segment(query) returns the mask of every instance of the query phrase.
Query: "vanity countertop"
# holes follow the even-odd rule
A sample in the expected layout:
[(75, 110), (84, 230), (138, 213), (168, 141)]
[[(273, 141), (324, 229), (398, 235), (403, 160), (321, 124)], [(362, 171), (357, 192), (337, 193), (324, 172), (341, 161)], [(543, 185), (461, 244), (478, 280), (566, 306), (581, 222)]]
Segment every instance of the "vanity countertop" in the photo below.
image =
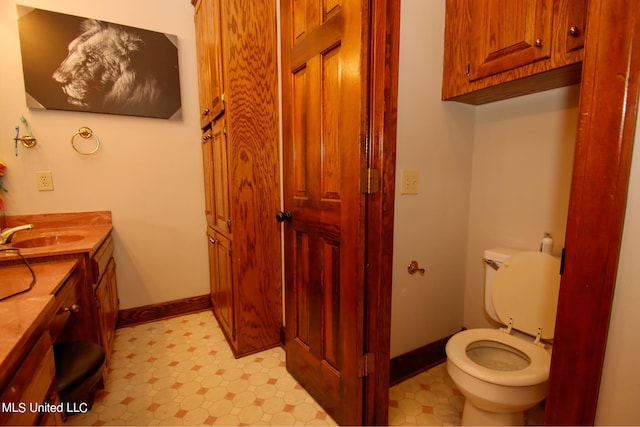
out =
[[(21, 254), (26, 258), (46, 257), (82, 253), (88, 253), (91, 257), (112, 230), (111, 215), (110, 211), (27, 215), (6, 216), (6, 227), (13, 227), (26, 224), (33, 224), (34, 228), (30, 230), (20, 231), (15, 234), (11, 243), (3, 247), (18, 248)], [(19, 259), (17, 253), (13, 251), (1, 251), (0, 256), (0, 262)], [(49, 239), (52, 244), (38, 244), (38, 239)]]

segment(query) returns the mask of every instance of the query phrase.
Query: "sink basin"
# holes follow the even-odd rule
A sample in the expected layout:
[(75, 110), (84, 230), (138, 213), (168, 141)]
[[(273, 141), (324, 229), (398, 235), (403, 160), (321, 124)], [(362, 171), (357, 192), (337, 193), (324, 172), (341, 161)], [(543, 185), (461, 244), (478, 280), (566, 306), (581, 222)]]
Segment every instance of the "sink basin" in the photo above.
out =
[(84, 235), (74, 234), (51, 234), (49, 235), (44, 235), (23, 240), (12, 243), (11, 246), (17, 248), (34, 248), (48, 246), (53, 246), (78, 241), (84, 238)]

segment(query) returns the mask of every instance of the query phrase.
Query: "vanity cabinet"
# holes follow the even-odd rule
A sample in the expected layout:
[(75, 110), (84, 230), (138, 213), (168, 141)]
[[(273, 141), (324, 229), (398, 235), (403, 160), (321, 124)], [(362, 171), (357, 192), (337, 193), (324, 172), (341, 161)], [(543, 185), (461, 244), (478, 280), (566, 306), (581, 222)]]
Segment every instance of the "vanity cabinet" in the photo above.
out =
[(54, 404), (59, 403), (58, 399), (57, 388), (55, 384), (55, 363), (53, 353), (52, 341), (48, 331), (44, 331), (28, 351), (9, 382), (0, 396), (2, 407), (0, 414), (0, 425), (63, 425), (60, 413), (41, 412), (32, 410), (45, 403)]
[(235, 355), (241, 356), (279, 345), (282, 325), (282, 286), (280, 225), (275, 221), (275, 213), (280, 210), (278, 101), (277, 74), (276, 0), (254, 0), (250, 2), (235, 0), (196, 0), (195, 15), (200, 96), (205, 106), (213, 87), (220, 88), (220, 107), (201, 122), (205, 197), (205, 211), (210, 264), (211, 295), (213, 311)]
[[(80, 314), (87, 309), (81, 299), (84, 281), (80, 265), (75, 259), (56, 262), (47, 261), (30, 264), (32, 269), (38, 280), (31, 290), (13, 296), (3, 302), (1, 307), (3, 335), (0, 362), (0, 425), (63, 425), (61, 414), (49, 408), (59, 403), (53, 347), (53, 343), (60, 339), (64, 340), (68, 331), (74, 330), (83, 321)], [(18, 280), (26, 271), (22, 264), (9, 263), (2, 267), (1, 275)]]
[(446, 7), (442, 98), (473, 104), (480, 104), (577, 83), (580, 81), (588, 0), (447, 0)]

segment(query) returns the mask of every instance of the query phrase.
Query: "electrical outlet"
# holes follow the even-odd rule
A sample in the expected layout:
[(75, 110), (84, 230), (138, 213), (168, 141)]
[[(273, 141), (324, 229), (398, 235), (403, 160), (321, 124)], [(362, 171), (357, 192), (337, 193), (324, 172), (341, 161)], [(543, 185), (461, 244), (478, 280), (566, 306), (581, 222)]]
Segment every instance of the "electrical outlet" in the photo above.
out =
[(50, 191), (54, 190), (53, 182), (52, 177), (51, 171), (41, 171), (36, 173), (38, 191)]
[(418, 194), (419, 184), (419, 170), (402, 170), (401, 177), (401, 194)]

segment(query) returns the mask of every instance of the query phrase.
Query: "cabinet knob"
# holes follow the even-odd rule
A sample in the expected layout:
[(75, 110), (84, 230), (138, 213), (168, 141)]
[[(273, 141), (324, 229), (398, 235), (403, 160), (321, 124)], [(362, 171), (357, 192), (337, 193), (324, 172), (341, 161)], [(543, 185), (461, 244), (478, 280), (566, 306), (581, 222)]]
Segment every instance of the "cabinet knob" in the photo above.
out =
[(80, 306), (77, 304), (72, 304), (72, 305), (63, 309), (64, 312), (77, 313), (80, 311)]
[(207, 135), (203, 135), (202, 138), (202, 140), (206, 142), (207, 140), (212, 138), (212, 136), (208, 134)]
[(580, 29), (576, 26), (570, 26), (568, 32), (570, 36), (576, 37), (580, 35)]
[(213, 244), (217, 243), (217, 240), (215, 238), (211, 237), (209, 237), (209, 242)]
[(202, 115), (203, 116), (207, 116), (210, 112), (211, 111), (207, 108), (203, 110)]
[(537, 47), (542, 47), (544, 44), (543, 40), (539, 38), (535, 40), (534, 45)]

